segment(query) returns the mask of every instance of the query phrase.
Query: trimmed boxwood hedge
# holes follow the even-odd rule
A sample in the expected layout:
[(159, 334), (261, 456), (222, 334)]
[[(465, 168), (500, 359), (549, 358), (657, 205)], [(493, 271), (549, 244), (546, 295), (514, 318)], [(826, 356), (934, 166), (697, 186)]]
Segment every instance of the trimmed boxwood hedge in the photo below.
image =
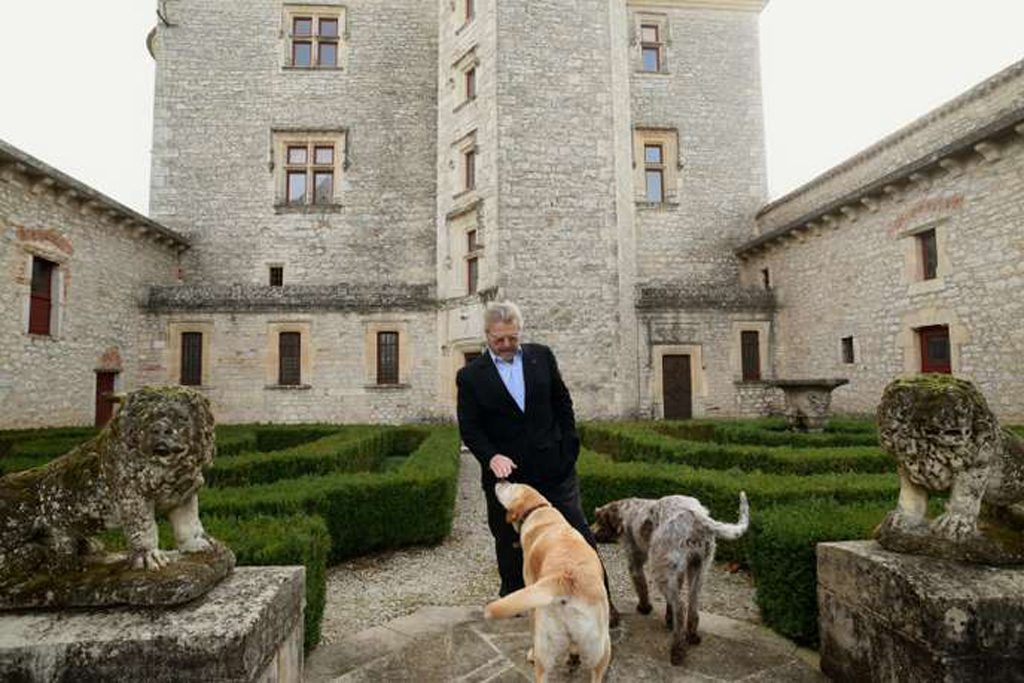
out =
[(659, 433), (648, 425), (632, 424), (617, 425), (607, 424), (583, 424), (580, 429), (582, 443), (591, 449), (608, 454), (617, 462), (635, 461), (673, 463), (708, 469), (725, 469), (736, 468), (778, 473), (807, 474), (831, 472), (895, 472), (895, 461), (876, 446), (818, 448), (766, 447), (681, 440)]
[(377, 550), (413, 544), (430, 544), (440, 542), (451, 530), (458, 470), (458, 435), (454, 428), (442, 427), (431, 430), (412, 428), (385, 429), (381, 432), (395, 444), (422, 439), (419, 446), (395, 471), (383, 473), (338, 473), (281, 480), (268, 484), (206, 489), (200, 493), (200, 508), (208, 515), (241, 517), (303, 513), (320, 515), (326, 520), (332, 541), (331, 562)]
[(859, 446), (878, 447), (877, 434), (873, 431), (808, 433), (770, 429), (743, 421), (731, 420), (690, 420), (688, 421), (670, 421), (654, 424), (651, 429), (665, 435), (689, 441), (708, 441), (721, 444), (741, 444), (768, 447), (786, 446), (794, 448), (829, 448)]
[(234, 551), (238, 566), (262, 566), (303, 565), (305, 569), (305, 588), (304, 645), (308, 652), (320, 641), (322, 621), (326, 599), (326, 569), (330, 551), (330, 536), (323, 518), (299, 514), (284, 516), (258, 516), (241, 519), (211, 517), (204, 514), (203, 524), (209, 534), (227, 544)]
[(271, 482), (303, 476), (347, 472), (372, 471), (380, 468), (385, 458), (406, 445), (397, 443), (397, 430), (365, 429), (338, 429), (315, 441), (291, 448), (272, 452), (252, 452), (226, 457), (218, 457), (204, 475), (208, 485), (212, 487), (240, 486)]

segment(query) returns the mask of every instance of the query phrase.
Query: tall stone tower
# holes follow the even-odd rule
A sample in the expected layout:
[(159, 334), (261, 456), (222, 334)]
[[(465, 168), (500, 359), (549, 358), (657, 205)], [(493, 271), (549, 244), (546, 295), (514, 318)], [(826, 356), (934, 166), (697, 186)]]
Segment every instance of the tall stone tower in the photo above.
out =
[(160, 0), (162, 21), (149, 42), (157, 64), (151, 209), (153, 218), (192, 237), (181, 286), (150, 291), (149, 364), (151, 381), (175, 381), (189, 353), (200, 354), (208, 393), (227, 420), (403, 420), (452, 415), (455, 371), (482, 345), (481, 312), (487, 300), (506, 297), (521, 303), (529, 338), (553, 346), (583, 416), (733, 414), (756, 409), (758, 396), (739, 384), (744, 359), (766, 360), (770, 301), (740, 287), (734, 249), (751, 234), (753, 214), (766, 198), (756, 23), (765, 0), (532, 0), (526, 3), (491, 0), (327, 0), (314, 4), (261, 0)]

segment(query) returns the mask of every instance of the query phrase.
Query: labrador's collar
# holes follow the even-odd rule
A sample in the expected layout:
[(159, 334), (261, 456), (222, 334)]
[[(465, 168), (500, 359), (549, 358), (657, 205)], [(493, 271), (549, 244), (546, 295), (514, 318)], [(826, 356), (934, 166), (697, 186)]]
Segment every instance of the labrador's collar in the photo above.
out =
[(527, 509), (517, 521), (519, 525), (522, 525), (531, 514), (537, 510), (546, 507), (551, 507), (551, 505), (548, 501), (534, 506)]

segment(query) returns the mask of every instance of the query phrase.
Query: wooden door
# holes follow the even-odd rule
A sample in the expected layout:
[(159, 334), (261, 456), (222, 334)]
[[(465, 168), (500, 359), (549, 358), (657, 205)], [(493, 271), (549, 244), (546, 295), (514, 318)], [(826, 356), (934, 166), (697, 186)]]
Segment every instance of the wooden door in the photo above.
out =
[(481, 351), (467, 351), (463, 353), (463, 365), (465, 366), (470, 364), (474, 360), (481, 355)]
[(692, 392), (690, 355), (664, 355), (662, 361), (662, 375), (664, 419), (690, 419), (692, 415)]
[(110, 420), (113, 413), (113, 402), (112, 398), (114, 393), (116, 373), (99, 371), (96, 375), (95, 412), (95, 425), (98, 427), (104, 427)]
[(940, 326), (931, 326), (917, 329), (920, 341), (921, 373), (938, 373), (951, 374), (951, 360), (948, 327), (944, 325)]

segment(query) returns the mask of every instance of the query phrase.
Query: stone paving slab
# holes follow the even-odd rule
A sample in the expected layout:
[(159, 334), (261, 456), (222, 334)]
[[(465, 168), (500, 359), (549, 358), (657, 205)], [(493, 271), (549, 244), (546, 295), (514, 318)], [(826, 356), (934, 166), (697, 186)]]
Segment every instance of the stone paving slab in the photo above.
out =
[[(506, 683), (532, 681), (532, 666), (524, 659), (530, 643), (529, 619), (521, 618), (499, 621), (484, 621), (478, 608), (428, 607), (379, 627), (375, 627), (314, 651), (306, 662), (305, 680), (310, 683), (358, 683), (401, 681), (479, 683)], [(709, 614), (701, 614), (702, 644), (691, 647), (685, 665), (673, 668), (668, 661), (670, 635), (659, 617), (630, 614), (623, 617), (622, 625), (612, 631), (613, 658), (606, 680), (610, 683), (631, 681), (752, 681), (762, 683), (815, 683), (828, 680), (819, 672), (815, 653), (801, 649), (764, 627)], [(567, 665), (552, 673), (551, 682), (590, 680), (587, 672), (571, 669)]]

